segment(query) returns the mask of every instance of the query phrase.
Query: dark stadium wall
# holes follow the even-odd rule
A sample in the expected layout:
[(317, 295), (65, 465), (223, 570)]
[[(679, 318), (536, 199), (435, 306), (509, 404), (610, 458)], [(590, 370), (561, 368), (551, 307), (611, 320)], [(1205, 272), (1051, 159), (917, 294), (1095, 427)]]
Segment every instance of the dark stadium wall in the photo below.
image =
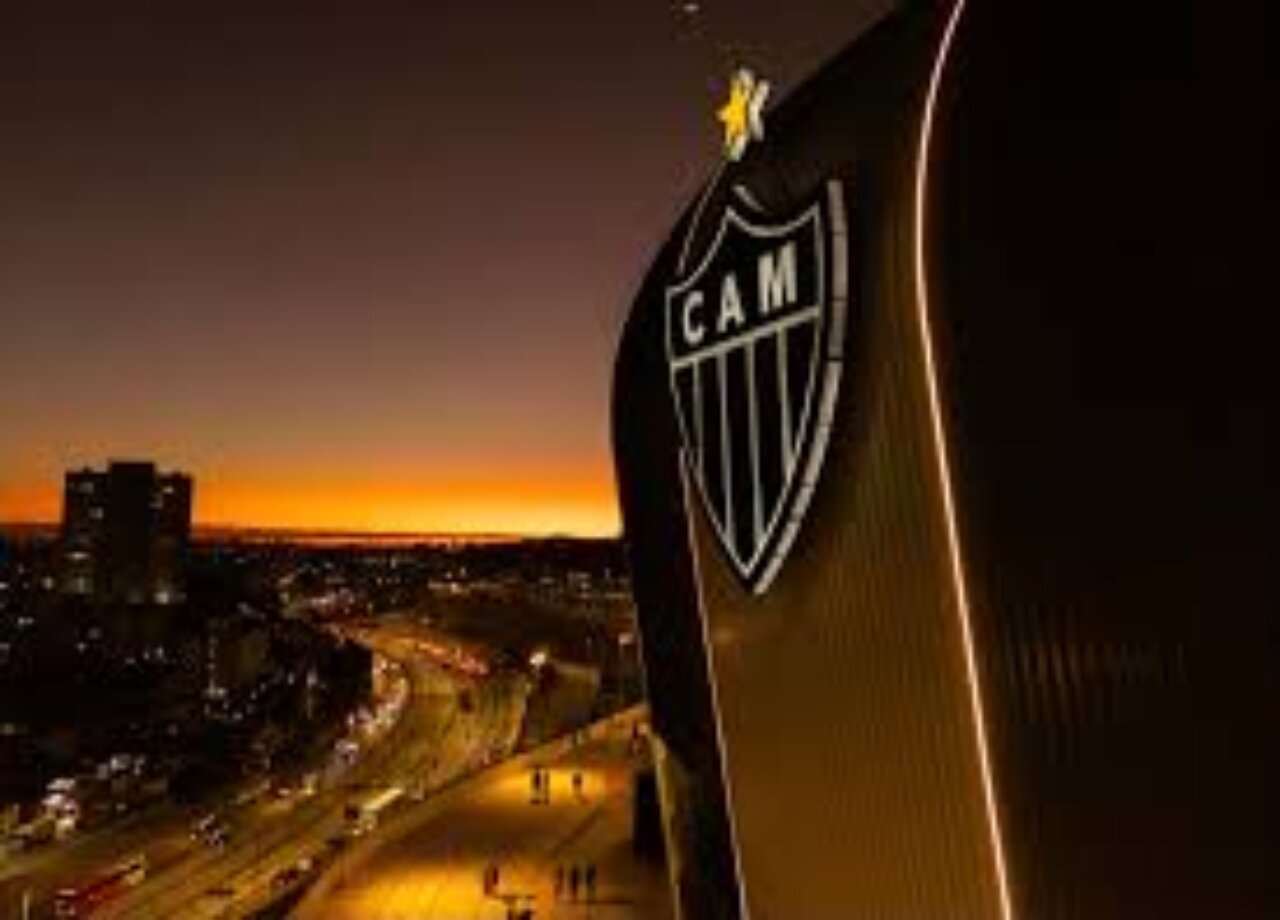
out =
[[(1272, 917), (1280, 907), (1280, 592), (1277, 588), (1276, 410), (1268, 329), (1274, 294), (1276, 132), (1265, 11), (1125, 8), (974, 0), (902, 5), (766, 114), (766, 136), (713, 176), (662, 246), (637, 296), (619, 350), (612, 412), (618, 479), (637, 598), (676, 889), (684, 917), (910, 916), (1031, 918)], [(673, 298), (703, 254), (741, 244), (721, 233), (727, 215), (749, 207), (762, 223), (792, 215), (835, 182), (844, 196), (848, 235), (839, 239), (848, 281), (839, 388), (813, 491), (776, 578), (760, 588), (734, 563), (678, 419), (667, 338)]]

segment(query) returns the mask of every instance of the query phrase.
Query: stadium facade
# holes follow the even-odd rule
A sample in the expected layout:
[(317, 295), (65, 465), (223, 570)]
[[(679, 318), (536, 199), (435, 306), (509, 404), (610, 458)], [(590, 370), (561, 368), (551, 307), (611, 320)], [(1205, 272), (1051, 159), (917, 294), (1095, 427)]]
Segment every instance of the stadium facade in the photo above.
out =
[(1245, 10), (1107, 8), (974, 0), (902, 4), (766, 114), (765, 136), (722, 165), (671, 231), (638, 292), (617, 356), (613, 410), (615, 456), (639, 613), (673, 882), (683, 917), (1269, 918), (1280, 906), (1280, 645), (1274, 388), (1267, 367), (1273, 228), (1275, 141), (1265, 125), (1270, 67), (1263, 26)]

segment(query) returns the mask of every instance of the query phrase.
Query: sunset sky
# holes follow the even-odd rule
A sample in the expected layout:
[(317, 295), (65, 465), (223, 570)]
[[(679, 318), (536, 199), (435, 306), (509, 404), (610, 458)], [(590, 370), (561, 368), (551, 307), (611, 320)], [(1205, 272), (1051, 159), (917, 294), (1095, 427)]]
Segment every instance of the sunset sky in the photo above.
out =
[(65, 469), (136, 457), (195, 475), (199, 523), (342, 530), (609, 534), (617, 531), (607, 411), (614, 343), (636, 284), (671, 221), (718, 157), (717, 109), (734, 66), (745, 61), (785, 90), (860, 31), (887, 0), (671, 3), (666, 0), (548, 0), (538, 3), (358, 4), (5, 3), (0, 9), (0, 521), (57, 520)]

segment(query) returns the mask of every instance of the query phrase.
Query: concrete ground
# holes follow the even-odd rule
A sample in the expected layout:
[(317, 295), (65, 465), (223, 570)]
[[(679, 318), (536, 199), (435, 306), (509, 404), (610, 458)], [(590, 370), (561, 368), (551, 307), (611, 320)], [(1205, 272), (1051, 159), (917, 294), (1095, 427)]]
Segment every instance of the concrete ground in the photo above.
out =
[[(635, 764), (630, 743), (632, 718), (597, 726), (578, 744), (559, 743), (497, 768), (465, 784), (437, 802), (429, 803), (359, 849), (343, 855), (292, 916), (317, 920), (412, 918), (416, 920), (496, 920), (509, 917), (620, 920), (664, 920), (675, 917), (664, 868), (636, 859), (631, 848), (632, 771)], [(576, 901), (569, 889), (572, 866), (597, 868), (594, 899), (581, 884)], [(534, 804), (532, 774), (537, 766), (548, 771), (550, 794), (547, 804)], [(498, 886), (492, 894), (485, 893), (484, 876), (488, 866), (498, 867)], [(556, 889), (558, 869), (565, 873), (559, 898)], [(574, 773), (581, 775), (581, 793), (574, 792)]]

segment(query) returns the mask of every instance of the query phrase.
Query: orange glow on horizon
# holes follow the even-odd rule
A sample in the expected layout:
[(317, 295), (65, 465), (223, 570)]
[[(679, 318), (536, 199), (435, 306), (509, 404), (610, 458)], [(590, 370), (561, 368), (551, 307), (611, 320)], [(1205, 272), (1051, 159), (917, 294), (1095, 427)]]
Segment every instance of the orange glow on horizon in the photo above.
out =
[[(613, 480), (605, 474), (571, 479), (489, 480), (477, 477), (428, 482), (356, 481), (222, 477), (196, 474), (194, 522), (201, 526), (392, 534), (477, 534), (613, 536), (621, 531)], [(0, 485), (0, 523), (46, 523), (61, 520), (61, 481)]]
[(0, 483), (0, 523), (43, 523), (59, 520), (61, 507), (61, 496), (59, 488), (45, 483)]

